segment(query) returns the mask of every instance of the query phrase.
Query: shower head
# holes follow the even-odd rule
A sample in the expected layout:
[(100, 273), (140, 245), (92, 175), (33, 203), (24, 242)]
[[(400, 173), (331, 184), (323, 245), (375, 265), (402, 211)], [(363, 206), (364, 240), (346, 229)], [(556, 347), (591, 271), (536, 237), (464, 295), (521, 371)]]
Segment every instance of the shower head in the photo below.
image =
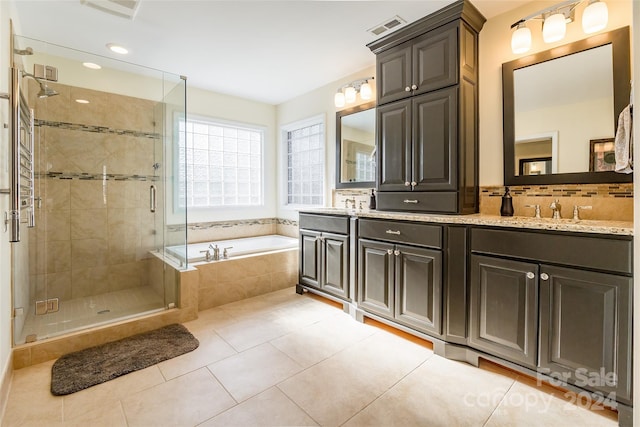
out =
[(33, 55), (33, 50), (31, 47), (27, 47), (24, 49), (20, 49), (14, 48), (14, 53), (20, 55)]
[(38, 98), (46, 98), (60, 94), (58, 92), (48, 87), (44, 81), (37, 77), (32, 74), (23, 71), (22, 74), (23, 77), (29, 77), (34, 79), (40, 85), (40, 90), (37, 95)]

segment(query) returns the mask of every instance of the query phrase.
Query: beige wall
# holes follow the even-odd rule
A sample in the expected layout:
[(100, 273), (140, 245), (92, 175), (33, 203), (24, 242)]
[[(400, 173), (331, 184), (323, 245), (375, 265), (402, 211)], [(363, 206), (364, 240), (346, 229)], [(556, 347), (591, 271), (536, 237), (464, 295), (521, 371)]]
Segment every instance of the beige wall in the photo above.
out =
[[(585, 38), (580, 23), (581, 13), (585, 6), (584, 3), (578, 6), (575, 22), (567, 26), (567, 35), (562, 41), (546, 45), (542, 40), (540, 28), (534, 23), (532, 27), (532, 49), (525, 54), (519, 55), (513, 54), (510, 47), (511, 37), (511, 24), (543, 8), (557, 4), (555, 1), (535, 1), (488, 20), (480, 34), (479, 58), (480, 68), (480, 91), (479, 95), (480, 103), (480, 162), (479, 181), (481, 186), (503, 185), (502, 126), (502, 88), (501, 67), (502, 63), (537, 52)], [(609, 22), (606, 31), (625, 26), (631, 25), (631, 0), (607, 0), (609, 12)]]
[[(334, 106), (334, 95), (339, 87), (355, 80), (375, 75), (375, 66), (373, 65), (351, 75), (293, 99), (277, 106), (277, 163), (278, 184), (277, 218), (297, 219), (298, 215), (297, 211), (287, 208), (285, 204), (286, 193), (283, 182), (284, 178), (284, 157), (282, 136), (279, 131), (282, 126), (319, 115), (325, 115), (325, 136), (326, 140), (325, 159), (326, 164), (325, 173), (325, 206), (331, 206), (331, 189), (335, 188), (335, 170), (336, 112), (340, 110)], [(363, 103), (358, 95), (356, 103), (347, 105), (344, 109)], [(374, 90), (373, 99), (376, 99), (375, 88), (375, 80), (370, 84)], [(372, 64), (376, 61), (372, 53)]]

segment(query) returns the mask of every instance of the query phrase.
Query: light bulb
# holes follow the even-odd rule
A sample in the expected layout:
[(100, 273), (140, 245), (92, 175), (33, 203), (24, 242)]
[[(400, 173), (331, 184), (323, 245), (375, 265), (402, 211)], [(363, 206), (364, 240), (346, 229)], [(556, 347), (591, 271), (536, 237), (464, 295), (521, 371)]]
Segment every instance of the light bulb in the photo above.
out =
[(344, 96), (347, 103), (351, 103), (355, 102), (356, 98), (356, 91), (354, 87), (349, 86), (345, 89)]
[(582, 23), (583, 31), (587, 34), (593, 33), (601, 30), (605, 28), (608, 22), (608, 9), (606, 3), (599, 1), (595, 1), (591, 0), (588, 6), (584, 9), (582, 17)]
[(560, 13), (556, 13), (549, 16), (544, 20), (543, 27), (543, 38), (546, 43), (552, 43), (563, 39), (565, 35), (566, 31), (566, 20), (564, 14)]
[(344, 107), (345, 103), (345, 95), (341, 92), (343, 91), (340, 91), (336, 93), (334, 97), (334, 103), (336, 107), (341, 108), (339, 107)]
[(367, 100), (371, 99), (372, 95), (372, 91), (371, 86), (367, 83), (369, 82), (366, 82), (361, 85), (360, 89), (360, 93), (361, 99), (366, 100)]
[(530, 29), (526, 27), (524, 22), (518, 24), (517, 30), (513, 32), (512, 37), (511, 44), (513, 54), (521, 54), (527, 52), (531, 47), (532, 38)]

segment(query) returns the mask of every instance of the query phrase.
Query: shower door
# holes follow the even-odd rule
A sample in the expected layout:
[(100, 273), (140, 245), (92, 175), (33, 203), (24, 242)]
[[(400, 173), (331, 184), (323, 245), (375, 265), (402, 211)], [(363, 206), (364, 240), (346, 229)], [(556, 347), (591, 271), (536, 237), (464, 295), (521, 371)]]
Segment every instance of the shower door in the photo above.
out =
[[(167, 235), (166, 218), (170, 213), (175, 224), (186, 216), (166, 209), (166, 189), (171, 187), (173, 176), (166, 154), (171, 152), (172, 134), (167, 132), (174, 111), (184, 111), (184, 81), (177, 76), (23, 37), (16, 36), (16, 45), (23, 53), (29, 46), (33, 53), (20, 59), (28, 103), (35, 113), (35, 144), (36, 227), (23, 232), (22, 242), (13, 244), (14, 343), (21, 344), (166, 309), (176, 302), (176, 273), (168, 274), (162, 259)], [(25, 76), (37, 64), (57, 68), (59, 80), (55, 81)], [(83, 62), (99, 64), (102, 68), (98, 70), (81, 67)], [(43, 98), (39, 95), (45, 86), (52, 95)], [(184, 222), (178, 234), (183, 236), (176, 244), (184, 241)]]

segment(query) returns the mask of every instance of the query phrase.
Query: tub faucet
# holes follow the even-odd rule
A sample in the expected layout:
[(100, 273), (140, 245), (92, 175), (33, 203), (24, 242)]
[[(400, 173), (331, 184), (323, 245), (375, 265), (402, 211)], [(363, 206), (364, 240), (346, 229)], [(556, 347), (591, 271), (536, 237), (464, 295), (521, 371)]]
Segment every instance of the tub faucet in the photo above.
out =
[(214, 245), (213, 243), (209, 245), (209, 250), (210, 248), (213, 252), (212, 259), (215, 260), (219, 260), (220, 258), (220, 251), (217, 244)]
[(228, 251), (228, 250), (234, 248), (232, 247), (226, 247), (225, 249), (224, 247), (223, 254), (223, 259), (228, 259), (229, 256)]
[(550, 208), (551, 208), (553, 212), (552, 217), (554, 219), (561, 219), (561, 204), (560, 204), (558, 199), (555, 200), (555, 201), (551, 203)]
[(211, 253), (209, 249), (203, 251), (199, 251), (200, 253), (204, 253), (205, 255), (205, 259), (207, 262), (211, 260)]

